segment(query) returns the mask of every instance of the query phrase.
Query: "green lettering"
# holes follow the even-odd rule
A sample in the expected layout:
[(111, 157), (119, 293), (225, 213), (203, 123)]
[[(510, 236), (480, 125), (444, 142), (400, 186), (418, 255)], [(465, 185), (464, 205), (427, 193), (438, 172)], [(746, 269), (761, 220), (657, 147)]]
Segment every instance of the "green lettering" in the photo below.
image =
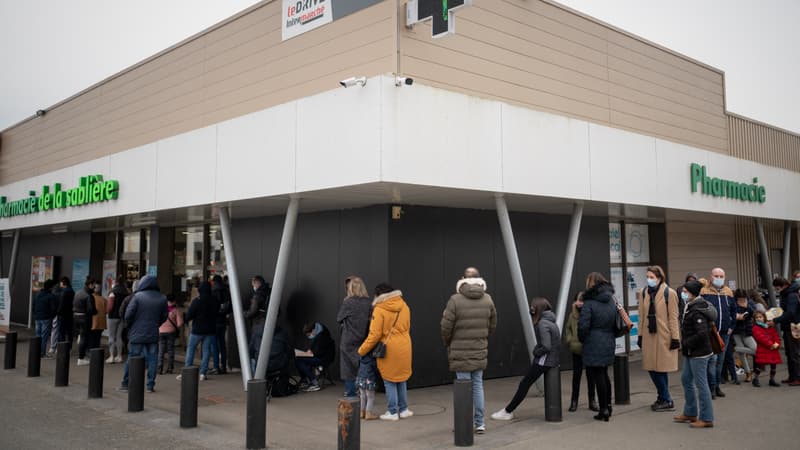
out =
[(764, 186), (759, 186), (757, 195), (759, 204), (760, 203), (765, 203), (766, 199), (766, 190)]
[(712, 181), (712, 195), (716, 197), (720, 196), (721, 194), (721, 180), (718, 178), (713, 178)]
[(691, 192), (697, 192), (698, 188), (698, 184), (702, 182), (702, 175), (703, 175), (701, 166), (693, 162), (690, 167), (691, 185)]

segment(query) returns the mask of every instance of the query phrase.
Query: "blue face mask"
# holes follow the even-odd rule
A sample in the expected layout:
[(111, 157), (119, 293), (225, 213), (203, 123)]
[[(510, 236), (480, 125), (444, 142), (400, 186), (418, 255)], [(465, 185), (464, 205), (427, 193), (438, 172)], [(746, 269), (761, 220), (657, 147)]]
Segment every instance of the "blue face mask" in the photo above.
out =
[(689, 299), (689, 293), (684, 291), (681, 292), (681, 297), (684, 301), (688, 301)]
[(714, 278), (712, 282), (714, 287), (718, 289), (724, 286), (725, 280), (724, 278)]
[(658, 284), (658, 279), (654, 279), (648, 278), (647, 281), (648, 286), (652, 288), (656, 287)]
[(800, 277), (796, 278), (795, 277), (794, 282), (800, 284)]

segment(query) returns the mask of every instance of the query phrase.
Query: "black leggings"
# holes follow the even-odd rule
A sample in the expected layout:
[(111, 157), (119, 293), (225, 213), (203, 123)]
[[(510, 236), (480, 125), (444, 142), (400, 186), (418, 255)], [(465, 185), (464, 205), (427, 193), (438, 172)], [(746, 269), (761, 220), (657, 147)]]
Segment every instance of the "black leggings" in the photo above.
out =
[[(760, 373), (766, 369), (767, 364), (760, 364), (756, 363), (755, 366), (754, 372), (756, 380), (759, 377)], [(769, 364), (770, 370), (770, 379), (774, 379), (774, 378), (776, 374), (776, 364)]]
[[(576, 401), (579, 399), (580, 385), (583, 369), (582, 355), (573, 353), (572, 356), (573, 367), (572, 388), (572, 398)], [(588, 399), (591, 403), (595, 397), (595, 384), (591, 377), (588, 374), (588, 367), (587, 370), (587, 383)]]
[(552, 368), (548, 367), (545, 367), (534, 363), (530, 367), (527, 373), (520, 382), (517, 390), (512, 400), (505, 409), (509, 413), (514, 411), (525, 398), (532, 384), (542, 375)]
[(607, 410), (611, 405), (611, 386), (607, 371), (607, 366), (601, 366), (597, 367), (586, 367), (587, 375), (590, 380), (596, 385), (599, 406), (601, 410)]

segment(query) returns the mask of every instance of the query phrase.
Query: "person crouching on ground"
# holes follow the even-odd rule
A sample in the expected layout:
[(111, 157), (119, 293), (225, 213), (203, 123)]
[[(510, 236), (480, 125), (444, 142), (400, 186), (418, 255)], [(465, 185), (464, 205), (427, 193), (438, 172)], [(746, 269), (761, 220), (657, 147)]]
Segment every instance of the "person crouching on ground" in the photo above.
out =
[(769, 386), (777, 387), (781, 385), (775, 380), (776, 366), (781, 363), (781, 359), (779, 348), (781, 347), (779, 334), (772, 320), (767, 320), (765, 314), (759, 311), (755, 311), (754, 317), (753, 336), (757, 344), (755, 359), (755, 367), (752, 385), (756, 387), (760, 387), (759, 376), (766, 366), (770, 365), (770, 373)]
[(712, 334), (711, 327), (717, 321), (717, 310), (703, 298), (699, 296), (702, 286), (698, 281), (688, 281), (681, 293), (682, 299), (687, 305), (681, 330), (682, 339), (681, 343), (682, 353), (685, 358), (681, 380), (685, 396), (685, 404), (683, 413), (674, 417), (674, 421), (680, 423), (689, 423), (692, 428), (708, 428), (713, 427), (713, 408), (710, 387), (708, 381), (708, 366), (714, 354), (711, 345)]
[(413, 412), (408, 408), (407, 399), (407, 381), (412, 374), (412, 347), (410, 333), (410, 310), (403, 298), (401, 290), (394, 290), (388, 283), (382, 283), (375, 287), (375, 299), (373, 303), (373, 313), (368, 336), (358, 350), (359, 355), (364, 356), (370, 354), (380, 341), (385, 345), (385, 356), (377, 358), (377, 366), (385, 385), (388, 407), (388, 411), (380, 416), (380, 420), (396, 421), (402, 418), (408, 418), (413, 416)]
[(537, 342), (533, 352), (534, 359), (527, 373), (520, 382), (517, 391), (509, 404), (504, 408), (492, 414), (491, 418), (495, 420), (510, 420), (514, 418), (514, 411), (525, 398), (532, 384), (540, 377), (552, 369), (558, 370), (561, 343), (561, 339), (555, 316), (547, 299), (539, 297), (532, 300), (530, 308)]
[(319, 322), (304, 324), (303, 331), (309, 341), (308, 346), (308, 350), (295, 352), (295, 365), (301, 377), (301, 389), (305, 392), (312, 392), (319, 391), (320, 387), (316, 370), (318, 368), (327, 368), (333, 361), (335, 357), (335, 343), (328, 329), (324, 325)]

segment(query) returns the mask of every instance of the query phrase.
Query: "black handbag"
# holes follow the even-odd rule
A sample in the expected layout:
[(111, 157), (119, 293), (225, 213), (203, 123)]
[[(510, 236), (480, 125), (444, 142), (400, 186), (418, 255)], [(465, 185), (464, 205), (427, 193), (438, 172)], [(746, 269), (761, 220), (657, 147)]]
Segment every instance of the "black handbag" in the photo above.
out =
[(372, 350), (371, 354), (373, 358), (384, 358), (386, 355), (386, 346), (385, 342), (391, 335), (399, 318), (399, 312), (398, 312), (395, 320), (390, 331), (385, 339), (378, 342)]

